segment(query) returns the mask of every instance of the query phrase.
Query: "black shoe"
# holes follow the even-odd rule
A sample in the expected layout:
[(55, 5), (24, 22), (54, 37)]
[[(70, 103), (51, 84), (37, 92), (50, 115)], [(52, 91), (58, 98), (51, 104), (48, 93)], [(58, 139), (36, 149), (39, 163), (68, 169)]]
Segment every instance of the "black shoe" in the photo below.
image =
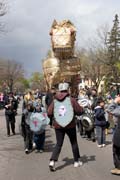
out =
[(92, 142), (96, 142), (96, 139), (92, 139)]
[(29, 154), (29, 151), (26, 147), (25, 152), (27, 154)]
[(7, 137), (10, 137), (10, 134), (8, 134)]

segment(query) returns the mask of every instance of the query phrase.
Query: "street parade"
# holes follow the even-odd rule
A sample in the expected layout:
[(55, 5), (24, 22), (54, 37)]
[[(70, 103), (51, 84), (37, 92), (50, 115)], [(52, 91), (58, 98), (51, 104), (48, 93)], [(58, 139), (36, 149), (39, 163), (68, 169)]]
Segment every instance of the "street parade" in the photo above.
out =
[[(119, 178), (120, 174), (120, 78), (120, 33), (119, 18), (118, 13), (114, 14), (113, 26), (111, 30), (102, 31), (102, 34), (98, 33), (100, 38), (105, 40), (104, 45), (98, 45), (97, 42), (91, 43), (89, 51), (84, 48), (78, 49), (76, 42), (83, 41), (82, 37), (77, 41), (78, 26), (76, 21), (71, 17), (67, 18), (62, 15), (62, 20), (52, 19), (47, 33), (46, 29), (45, 32), (49, 37), (49, 44), (50, 48), (47, 55), (42, 58), (40, 70), (33, 71), (31, 76), (25, 77), (25, 72), (22, 65), (15, 61), (0, 59), (0, 130), (0, 180), (48, 180), (68, 180), (77, 179), (88, 180), (86, 179), (97, 180), (103, 179), (115, 180)], [(36, 61), (30, 62), (26, 51), (26, 62), (28, 60), (32, 70)], [(4, 13), (0, 12), (0, 17), (8, 15), (5, 8)], [(0, 1), (0, 11), (4, 6), (5, 1)], [(30, 43), (21, 39), (21, 43), (26, 49), (25, 44)], [(27, 38), (31, 36), (28, 31)], [(27, 67), (25, 61), (23, 66)], [(22, 34), (19, 34), (20, 38), (22, 38)], [(28, 13), (31, 11), (28, 7)], [(0, 51), (2, 51), (1, 46)]]

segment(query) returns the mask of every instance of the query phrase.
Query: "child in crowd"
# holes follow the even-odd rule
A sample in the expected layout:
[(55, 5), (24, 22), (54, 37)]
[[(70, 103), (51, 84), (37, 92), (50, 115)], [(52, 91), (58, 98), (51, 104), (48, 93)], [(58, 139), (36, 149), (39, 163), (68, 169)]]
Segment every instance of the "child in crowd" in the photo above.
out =
[(103, 99), (102, 100), (101, 98), (97, 100), (97, 107), (96, 105), (94, 112), (95, 110), (95, 123), (96, 129), (97, 141), (98, 145), (96, 146), (100, 147), (98, 148), (105, 147), (106, 142), (104, 141), (106, 141), (106, 137), (105, 133), (106, 125), (107, 124), (105, 116), (104, 105), (105, 105)]
[[(34, 137), (33, 137), (36, 147), (36, 153), (40, 153), (38, 152), (42, 153), (44, 150), (45, 136), (45, 129), (41, 129), (41, 130), (35, 133), (34, 131)], [(35, 113), (38, 112), (36, 113), (41, 113), (43, 109), (44, 108), (40, 105), (42, 104), (38, 104), (37, 106), (36, 104)]]

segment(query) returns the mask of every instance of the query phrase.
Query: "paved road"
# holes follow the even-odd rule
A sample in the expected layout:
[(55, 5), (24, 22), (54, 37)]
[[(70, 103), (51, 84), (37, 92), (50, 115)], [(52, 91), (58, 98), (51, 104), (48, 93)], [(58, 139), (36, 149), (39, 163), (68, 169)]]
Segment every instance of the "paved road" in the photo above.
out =
[[(53, 180), (79, 180), (77, 179), (85, 180), (89, 179), (90, 180), (115, 180), (120, 179), (120, 177), (110, 174), (110, 169), (113, 168), (112, 158), (111, 139), (111, 135), (107, 136), (107, 143), (108, 145), (104, 148), (98, 149), (96, 144), (80, 138), (78, 133), (78, 140), (81, 154), (84, 164), (82, 167), (76, 168), (73, 167), (73, 158), (71, 150), (70, 144), (67, 137), (65, 138), (64, 145), (57, 164), (57, 172), (50, 172), (48, 166), (50, 156), (55, 142), (54, 129), (50, 129), (49, 126), (46, 132), (46, 139), (45, 152), (41, 154), (37, 154), (33, 151), (31, 154), (27, 155), (24, 152), (24, 145), (22, 137), (19, 134), (18, 125), (20, 121), (20, 115), (17, 116), (16, 123), (16, 130), (17, 134), (15, 136), (7, 137), (6, 134), (4, 112), (0, 110), (0, 180), (48, 180), (46, 179)], [(20, 108), (19, 111), (20, 114)]]

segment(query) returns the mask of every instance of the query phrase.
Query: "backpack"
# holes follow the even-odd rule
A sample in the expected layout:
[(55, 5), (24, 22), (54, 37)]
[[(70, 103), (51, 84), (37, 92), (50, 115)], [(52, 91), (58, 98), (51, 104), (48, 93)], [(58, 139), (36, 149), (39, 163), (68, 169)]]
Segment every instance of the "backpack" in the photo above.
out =
[(44, 129), (45, 131), (46, 126), (48, 125), (50, 121), (47, 115), (47, 113), (39, 112), (34, 112), (36, 113), (32, 113), (30, 117), (30, 127), (31, 131), (33, 131), (35, 133), (41, 133)]
[(59, 101), (55, 99), (54, 100), (54, 113), (55, 121), (62, 127), (66, 127), (73, 119), (74, 114), (73, 109), (71, 102), (71, 101), (70, 97), (67, 97), (63, 100), (65, 101)]

